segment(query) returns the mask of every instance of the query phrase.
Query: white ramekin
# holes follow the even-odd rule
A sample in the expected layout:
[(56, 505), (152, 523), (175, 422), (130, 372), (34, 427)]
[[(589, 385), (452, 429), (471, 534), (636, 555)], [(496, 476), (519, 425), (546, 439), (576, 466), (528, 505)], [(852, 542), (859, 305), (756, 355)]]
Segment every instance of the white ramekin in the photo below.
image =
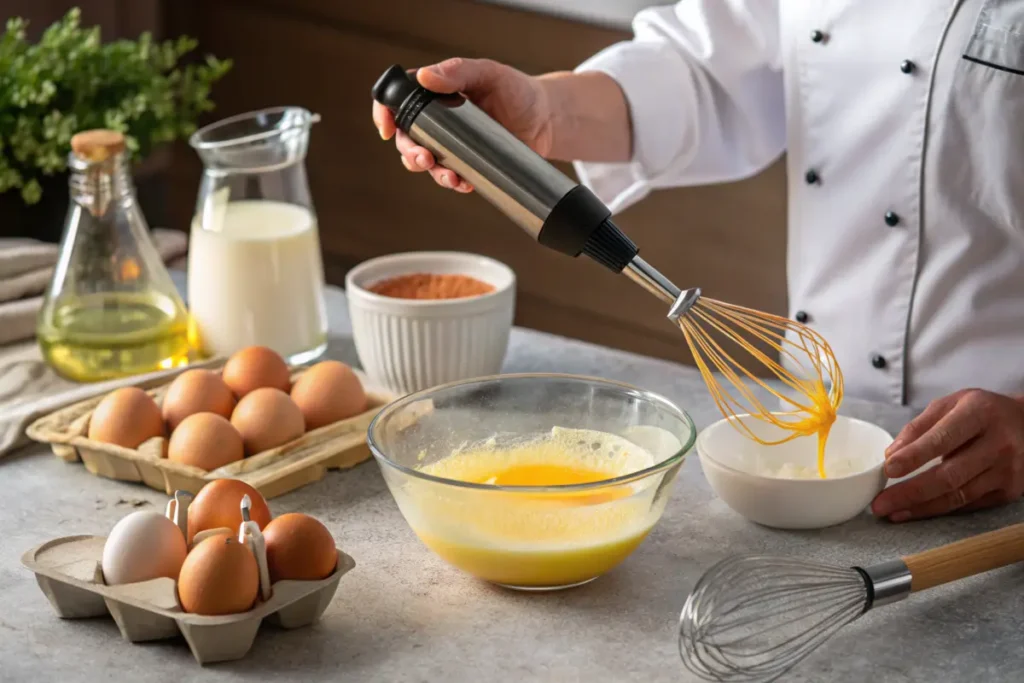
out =
[[(514, 272), (507, 266), (488, 257), (469, 253), (424, 251), (388, 255), (365, 261), (348, 272), (345, 287), (356, 349), (364, 370), (372, 382), (399, 394), (415, 392), (448, 382), (500, 373), (506, 353), (515, 310), (516, 280)], [(367, 287), (383, 279), (412, 273), (459, 274), (470, 276), (491, 284), (496, 290), (483, 296), (460, 299), (434, 300), (412, 300), (381, 296), (368, 291)]]
[[(817, 436), (800, 437), (780, 445), (764, 446), (750, 439), (726, 419), (720, 420), (699, 433), (696, 446), (705, 476), (715, 493), (732, 509), (749, 520), (765, 526), (782, 529), (819, 529), (843, 523), (861, 514), (886, 485), (887, 479), (883, 470), (885, 449), (893, 439), (881, 426), (839, 415), (831, 430), (826, 449), (826, 478), (790, 479), (770, 474), (787, 463), (816, 472)], [(786, 435), (780, 429), (746, 415), (735, 418), (743, 421), (759, 438), (774, 439)], [(830, 466), (836, 474), (828, 475)]]

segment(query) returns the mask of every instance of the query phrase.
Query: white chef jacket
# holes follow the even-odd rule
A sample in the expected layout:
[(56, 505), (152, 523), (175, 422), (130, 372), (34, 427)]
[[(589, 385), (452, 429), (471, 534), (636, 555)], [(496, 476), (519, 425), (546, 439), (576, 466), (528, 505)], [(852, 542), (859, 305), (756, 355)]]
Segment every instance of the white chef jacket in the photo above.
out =
[(635, 39), (604, 50), (577, 69), (604, 72), (616, 79), (627, 97), (633, 125), (634, 159), (622, 164), (576, 163), (578, 176), (616, 212), (637, 201), (653, 189), (737, 180), (759, 172), (787, 151), (789, 209), (787, 258), (790, 317), (804, 318), (830, 342), (843, 371), (848, 396), (917, 406), (962, 388), (975, 387), (1012, 394), (1024, 392), (1024, 0), (684, 0), (672, 6), (644, 10), (634, 18)]

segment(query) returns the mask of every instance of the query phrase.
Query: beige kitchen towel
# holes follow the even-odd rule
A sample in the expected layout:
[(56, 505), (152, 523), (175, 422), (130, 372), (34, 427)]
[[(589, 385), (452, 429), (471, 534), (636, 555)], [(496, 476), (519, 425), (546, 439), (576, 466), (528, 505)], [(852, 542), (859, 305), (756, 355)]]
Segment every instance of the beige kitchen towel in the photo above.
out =
[[(37, 295), (45, 290), (50, 281), (53, 271), (53, 266), (46, 266), (41, 268), (14, 276), (0, 281), (0, 304), (21, 299), (27, 296)], [(4, 257), (0, 251), (0, 258)]]
[[(34, 334), (36, 317), (42, 304), (42, 295), (51, 279), (58, 256), (58, 246), (24, 239), (0, 239), (0, 346), (32, 338)], [(187, 253), (188, 239), (184, 232), (154, 228), (152, 234), (156, 248), (165, 262), (175, 262)]]
[(38, 270), (52, 267), (56, 263), (59, 252), (59, 245), (25, 238), (0, 238), (0, 280), (6, 280)]
[(44, 300), (40, 295), (35, 297), (0, 303), (0, 345), (33, 338), (36, 333), (37, 316)]

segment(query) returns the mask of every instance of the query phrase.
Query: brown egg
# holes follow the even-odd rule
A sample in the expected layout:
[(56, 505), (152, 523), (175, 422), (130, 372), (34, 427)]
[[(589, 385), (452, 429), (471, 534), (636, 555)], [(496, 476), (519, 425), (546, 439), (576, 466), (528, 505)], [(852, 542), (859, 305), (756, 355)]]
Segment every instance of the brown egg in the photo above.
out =
[(189, 465), (209, 471), (244, 458), (244, 449), (242, 437), (227, 419), (215, 413), (201, 412), (186, 417), (171, 434), (167, 451), (167, 458), (171, 461)]
[(241, 349), (232, 355), (223, 368), (222, 377), (226, 384), (239, 399), (259, 388), (269, 387), (288, 392), (291, 385), (289, 369), (281, 356), (267, 347), (252, 346)]
[(208, 538), (196, 545), (186, 557), (179, 574), (177, 587), (179, 600), (185, 612), (204, 615), (220, 615), (244, 612), (252, 608), (257, 598), (259, 589), (259, 572), (256, 559), (248, 547), (242, 544), (232, 535), (224, 534)]
[(89, 420), (88, 438), (133, 449), (150, 438), (165, 435), (163, 419), (159, 408), (154, 400), (142, 390), (136, 387), (124, 387), (116, 390), (105, 396), (95, 408)]
[(331, 423), (352, 417), (365, 411), (367, 403), (365, 391), (358, 377), (348, 365), (334, 360), (329, 360), (318, 363), (301, 374), (292, 387), (291, 397), (301, 410), (305, 420), (306, 431), (313, 430)]
[(271, 513), (264, 497), (251, 485), (235, 479), (217, 479), (203, 486), (188, 507), (188, 535), (190, 540), (201, 531), (220, 528), (226, 528), (237, 531), (242, 521), (240, 506), (243, 496), (248, 495), (250, 499), (250, 517), (262, 531), (271, 521)]
[(234, 395), (219, 374), (206, 369), (193, 369), (180, 374), (169, 386), (162, 402), (163, 417), (172, 433), (187, 416), (203, 412), (215, 413), (229, 419), (236, 403)]
[(274, 388), (259, 388), (245, 395), (239, 402), (232, 415), (231, 422), (243, 438), (246, 454), (250, 456), (282, 445), (303, 435), (305, 428), (303, 415), (299, 408), (285, 392)]
[(268, 568), (272, 582), (283, 580), (317, 580), (325, 578), (334, 571), (337, 561), (336, 544), (328, 529), (314, 517), (300, 513), (288, 513), (273, 520), (262, 532), (266, 545)]

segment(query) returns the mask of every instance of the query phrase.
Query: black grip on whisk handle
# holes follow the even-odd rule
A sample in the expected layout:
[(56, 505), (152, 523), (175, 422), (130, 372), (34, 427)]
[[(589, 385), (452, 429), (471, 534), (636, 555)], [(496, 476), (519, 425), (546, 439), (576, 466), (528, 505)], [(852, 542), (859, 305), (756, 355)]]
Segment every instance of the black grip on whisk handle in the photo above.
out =
[(559, 200), (546, 219), (536, 239), (539, 243), (555, 250), (575, 257), (581, 253), (617, 273), (622, 271), (638, 253), (638, 247), (610, 220), (611, 212), (586, 186), (578, 185)]
[(611, 220), (605, 220), (589, 237), (583, 248), (582, 252), (596, 262), (610, 269), (616, 273), (621, 273), (638, 254), (638, 248)]
[(561, 172), (491, 117), (462, 96), (436, 93), (426, 90), (400, 66), (394, 65), (386, 71), (372, 88), (373, 98), (391, 111), (398, 127), (415, 141), (432, 152), (439, 163), (454, 171), (476, 187), (477, 192), (509, 217), (542, 245), (573, 257), (583, 254), (615, 272), (621, 272), (638, 253), (638, 249), (610, 220), (611, 212), (595, 194)]

